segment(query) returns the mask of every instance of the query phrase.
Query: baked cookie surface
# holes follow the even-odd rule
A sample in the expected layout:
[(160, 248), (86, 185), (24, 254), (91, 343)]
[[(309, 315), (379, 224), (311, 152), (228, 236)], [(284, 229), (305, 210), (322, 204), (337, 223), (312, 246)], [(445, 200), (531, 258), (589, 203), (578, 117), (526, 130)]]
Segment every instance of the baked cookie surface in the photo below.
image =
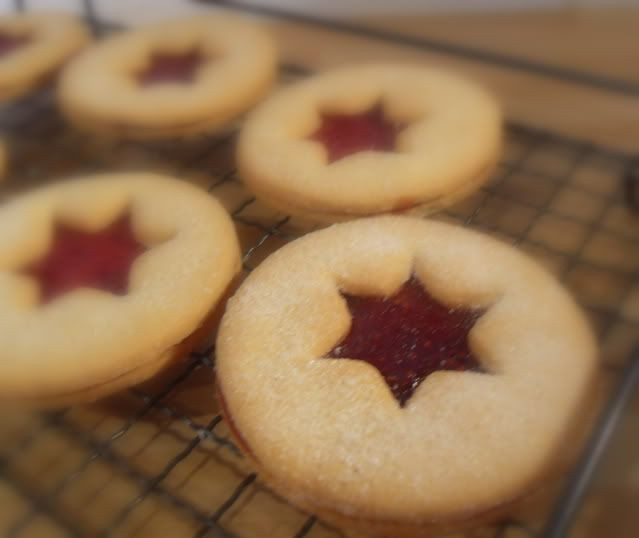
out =
[(7, 203), (0, 211), (3, 240), (0, 246), (0, 337), (3, 343), (0, 353), (0, 400), (15, 400), (37, 404), (91, 400), (146, 379), (179, 354), (189, 352), (190, 337), (205, 323), (239, 270), (239, 249), (233, 225), (223, 208), (209, 195), (181, 181), (159, 175), (137, 174), (108, 174), (63, 182), (28, 193)]
[(0, 184), (5, 178), (9, 160), (8, 155), (7, 146), (4, 140), (0, 139)]
[(225, 413), (239, 444), (273, 487), (292, 502), (338, 524), (361, 523), (392, 536), (419, 534), (426, 529), (456, 528), (499, 515), (513, 501), (528, 494), (552, 468), (558, 449), (566, 440), (595, 370), (596, 344), (582, 313), (555, 279), (521, 253), (486, 236), (443, 223), (388, 216), (343, 223), (308, 235), (282, 248), (253, 271), (229, 303), (217, 337), (217, 382)]
[(73, 16), (57, 13), (47, 13), (46, 12), (9, 15), (0, 17), (0, 101), (4, 101), (26, 93), (48, 81), (68, 59), (86, 45), (90, 39), (89, 31), (84, 24)]
[(132, 138), (160, 138), (201, 133), (222, 127), (255, 103), (270, 87), (276, 73), (277, 58), (273, 40), (259, 26), (241, 19), (219, 15), (200, 15), (193, 17), (161, 23), (117, 34), (106, 39), (92, 47), (74, 61), (62, 75), (57, 98), (65, 115), (80, 128)]
[(454, 75), (421, 66), (374, 64), (346, 67), (313, 76), (278, 91), (260, 105), (250, 114), (241, 131), (237, 154), (240, 174), (249, 187), (263, 200), (289, 214), (306, 216), (321, 222), (331, 222), (373, 214), (405, 211), (417, 208), (433, 211), (446, 206), (478, 188), (488, 177), (496, 163), (501, 146), (501, 116), (496, 101), (480, 88)]

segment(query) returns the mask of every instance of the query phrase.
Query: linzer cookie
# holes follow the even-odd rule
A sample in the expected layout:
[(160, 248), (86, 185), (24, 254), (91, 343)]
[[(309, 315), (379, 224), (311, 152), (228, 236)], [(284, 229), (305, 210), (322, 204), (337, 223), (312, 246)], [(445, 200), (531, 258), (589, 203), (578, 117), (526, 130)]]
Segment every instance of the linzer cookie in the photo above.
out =
[(3, 101), (24, 94), (50, 80), (70, 57), (86, 45), (90, 38), (86, 26), (74, 17), (58, 13), (30, 13), (10, 15), (0, 17), (0, 100)]
[(35, 405), (59, 405), (96, 399), (149, 378), (174, 360), (183, 357), (198, 341), (201, 331), (216, 314), (216, 306), (240, 268), (239, 249), (233, 225), (223, 208), (212, 197), (187, 183), (153, 174), (110, 174), (59, 183), (15, 198), (0, 210), (0, 227), (3, 235), (0, 250), (0, 401), (18, 401)]
[(414, 211), (429, 212), (446, 206), (475, 190), (488, 178), (496, 163), (501, 145), (501, 115), (495, 100), (480, 88), (456, 76), (425, 67), (400, 65), (362, 65), (344, 68), (312, 77), (282, 89), (257, 107), (247, 120), (241, 132), (238, 150), (238, 165), (243, 180), (261, 199), (284, 212), (318, 222), (333, 222), (371, 214)]
[(538, 265), (513, 248), (481, 234), (447, 224), (387, 215), (340, 224), (308, 235), (280, 249), (250, 274), (228, 305), (217, 338), (217, 384), (225, 415), (238, 444), (273, 488), (294, 503), (336, 524), (351, 525), (386, 536), (430, 536), (429, 532), (454, 531), (503, 516), (557, 470), (561, 448), (579, 427), (577, 419), (595, 371), (596, 346), (584, 316), (564, 289)]
[(89, 130), (132, 138), (160, 138), (208, 132), (224, 126), (255, 103), (270, 87), (276, 72), (276, 54), (273, 41), (259, 26), (243, 20), (220, 15), (199, 15), (192, 18), (172, 21), (118, 34), (95, 45), (75, 60), (65, 71), (59, 87), (59, 102), (63, 111), (72, 123)]

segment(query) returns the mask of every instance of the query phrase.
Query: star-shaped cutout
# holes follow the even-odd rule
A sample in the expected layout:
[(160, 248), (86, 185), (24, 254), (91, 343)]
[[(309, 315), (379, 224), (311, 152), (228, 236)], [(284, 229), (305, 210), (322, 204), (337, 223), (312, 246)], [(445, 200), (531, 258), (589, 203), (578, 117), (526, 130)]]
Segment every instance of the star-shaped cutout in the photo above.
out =
[(322, 121), (320, 127), (310, 135), (309, 139), (322, 143), (327, 149), (329, 164), (348, 156), (361, 151), (370, 151), (391, 152), (396, 149), (396, 138), (405, 126), (399, 123), (386, 119), (381, 105), (377, 105), (364, 113), (350, 115), (342, 114), (322, 114)]
[(3, 32), (0, 31), (0, 58), (13, 51), (27, 44), (32, 38), (28, 35), (15, 35)]
[(157, 52), (152, 54), (146, 67), (142, 71), (137, 74), (137, 80), (142, 86), (146, 86), (167, 83), (174, 83), (189, 84), (193, 82), (197, 71), (206, 60), (199, 50), (194, 49), (183, 53), (179, 53)]
[(130, 216), (124, 215), (102, 230), (95, 232), (85, 232), (60, 223), (55, 227), (50, 248), (46, 254), (39, 260), (22, 269), (21, 273), (35, 279), (40, 286), (40, 304), (46, 304), (67, 293), (79, 288), (94, 288), (118, 295), (125, 295), (128, 290), (130, 268), (138, 256), (148, 249), (136, 239), (131, 229)]
[(350, 331), (346, 336), (325, 358), (344, 358), (366, 361), (377, 368), (400, 405), (404, 407), (420, 383), (433, 372), (443, 370), (484, 372), (481, 366), (468, 347), (468, 333), (484, 312), (480, 309), (449, 308), (439, 302), (427, 292), (414, 275), (391, 297), (371, 296), (359, 296), (344, 294), (352, 319)]

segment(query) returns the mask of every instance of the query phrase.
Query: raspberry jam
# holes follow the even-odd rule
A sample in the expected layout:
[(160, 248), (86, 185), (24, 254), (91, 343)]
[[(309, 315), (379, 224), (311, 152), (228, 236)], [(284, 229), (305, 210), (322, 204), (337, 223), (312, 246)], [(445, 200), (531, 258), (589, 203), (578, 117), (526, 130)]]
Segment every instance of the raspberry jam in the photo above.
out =
[(166, 83), (177, 83), (188, 84), (193, 82), (196, 72), (203, 62), (204, 58), (197, 49), (184, 53), (153, 53), (147, 66), (142, 72), (137, 75), (139, 83), (144, 86)]
[(324, 145), (328, 153), (329, 162), (334, 162), (357, 152), (370, 150), (386, 152), (395, 151), (396, 137), (403, 128), (397, 123), (391, 122), (386, 120), (381, 106), (377, 106), (367, 112), (360, 114), (350, 115), (327, 114), (322, 116), (322, 125), (309, 138)]
[(30, 36), (26, 35), (13, 35), (0, 31), (0, 58), (20, 47), (24, 46), (26, 44), (31, 40)]
[(123, 216), (103, 230), (94, 233), (81, 231), (64, 225), (59, 225), (55, 228), (50, 249), (43, 258), (21, 271), (37, 280), (40, 286), (40, 303), (45, 304), (77, 288), (95, 288), (118, 295), (127, 294), (130, 268), (135, 259), (147, 249), (137, 241), (132, 232), (129, 217)]
[(472, 371), (484, 371), (468, 347), (467, 335), (484, 311), (479, 309), (450, 308), (440, 303), (428, 293), (416, 278), (412, 277), (391, 297), (343, 295), (346, 300), (352, 319), (351, 329), (344, 339), (328, 354), (326, 358), (346, 358), (366, 361), (378, 369), (401, 407), (405, 405), (421, 382), (429, 375), (437, 370)]

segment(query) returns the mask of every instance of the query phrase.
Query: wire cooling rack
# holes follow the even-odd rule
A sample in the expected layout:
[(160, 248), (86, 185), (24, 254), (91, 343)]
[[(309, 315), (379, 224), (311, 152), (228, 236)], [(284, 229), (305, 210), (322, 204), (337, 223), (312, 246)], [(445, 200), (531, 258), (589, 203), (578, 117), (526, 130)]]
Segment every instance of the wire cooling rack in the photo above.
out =
[[(346, 535), (287, 504), (264, 487), (233, 444), (212, 397), (214, 350), (199, 351), (161, 378), (125, 392), (104, 403), (41, 414), (4, 410), (0, 418), (0, 535), (10, 537), (89, 536), (191, 536), (297, 538), (328, 538)], [(513, 538), (562, 536), (639, 377), (639, 358), (630, 361), (631, 351), (639, 342), (639, 220), (637, 213), (637, 158), (519, 124), (508, 124), (505, 154), (490, 182), (477, 193), (437, 217), (492, 233), (530, 253), (564, 281), (588, 313), (602, 346), (602, 377), (620, 380), (573, 477), (553, 505), (546, 503), (541, 511), (477, 531), (473, 536)], [(271, 252), (299, 235), (294, 220), (263, 206), (238, 182), (232, 158), (236, 127), (214, 137), (163, 143), (138, 143), (97, 140), (69, 130), (55, 110), (52, 93), (45, 91), (5, 107), (0, 113), (0, 126), (11, 147), (11, 178), (0, 193), (2, 199), (47, 180), (99, 170), (153, 170), (172, 174), (206, 188), (224, 204), (233, 217), (242, 246), (244, 272), (249, 272)], [(281, 78), (283, 83), (306, 75), (304, 68), (284, 66)], [(90, 2), (86, 2), (92, 22), (98, 25)]]

